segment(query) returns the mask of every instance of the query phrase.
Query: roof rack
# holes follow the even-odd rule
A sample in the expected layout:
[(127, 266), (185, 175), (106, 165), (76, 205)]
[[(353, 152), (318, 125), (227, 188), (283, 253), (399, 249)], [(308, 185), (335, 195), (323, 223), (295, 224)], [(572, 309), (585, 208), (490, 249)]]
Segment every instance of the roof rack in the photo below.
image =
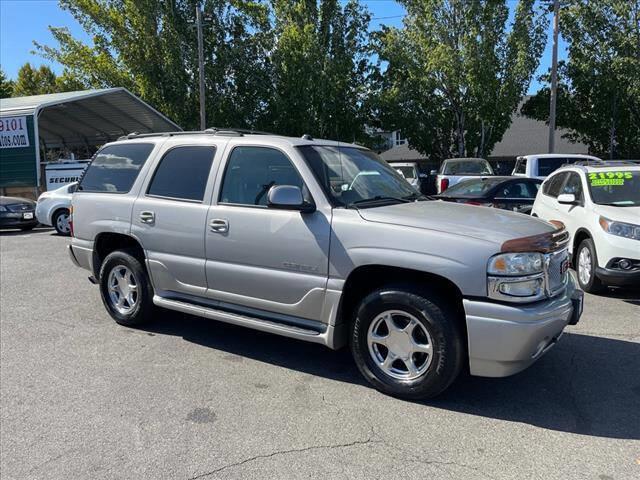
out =
[(601, 167), (603, 168), (615, 166), (633, 166), (637, 164), (636, 162), (627, 160), (583, 160), (564, 164), (560, 167), (582, 166), (589, 167)]
[(159, 137), (157, 136), (168, 137), (186, 135), (196, 135), (200, 134), (205, 135), (216, 135), (239, 136), (244, 136), (245, 134), (262, 135), (277, 135), (269, 132), (239, 128), (240, 129), (232, 128), (225, 128), (211, 127), (201, 131), (188, 131), (166, 132), (145, 133), (133, 132), (118, 138), (118, 141), (137, 138)]

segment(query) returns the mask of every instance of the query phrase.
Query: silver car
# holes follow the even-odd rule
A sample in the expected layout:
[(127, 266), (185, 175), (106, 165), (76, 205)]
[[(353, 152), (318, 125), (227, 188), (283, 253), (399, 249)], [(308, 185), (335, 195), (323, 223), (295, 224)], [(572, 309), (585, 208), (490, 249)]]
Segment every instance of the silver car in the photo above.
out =
[(567, 234), (563, 227), (512, 212), (428, 200), (371, 151), (358, 146), (310, 138), (294, 138), (226, 130), (208, 130), (203, 132), (128, 136), (99, 150), (73, 196), (71, 260), (91, 272), (108, 313), (121, 325), (137, 325), (154, 318), (154, 309), (160, 307), (338, 348), (348, 345), (363, 376), (380, 391), (407, 398), (426, 398), (444, 391), (466, 366), (473, 375), (496, 377), (510, 375), (528, 367), (556, 343), (566, 326), (578, 322), (582, 308), (582, 295), (568, 271)]
[(70, 235), (70, 210), (72, 195), (75, 191), (77, 187), (78, 182), (74, 182), (51, 191), (44, 192), (38, 197), (36, 209), (36, 216), (39, 222), (44, 225), (53, 226), (58, 234), (66, 236)]

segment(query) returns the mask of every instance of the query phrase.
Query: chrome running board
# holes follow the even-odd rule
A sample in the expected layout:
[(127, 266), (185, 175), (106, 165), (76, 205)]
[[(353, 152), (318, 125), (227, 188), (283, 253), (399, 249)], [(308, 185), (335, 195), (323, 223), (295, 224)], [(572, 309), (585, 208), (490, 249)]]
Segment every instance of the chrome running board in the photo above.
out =
[[(165, 298), (154, 294), (153, 300), (154, 304), (164, 308), (240, 326), (314, 343), (322, 344), (334, 349), (343, 345), (335, 343), (335, 338), (336, 327), (322, 324), (323, 330), (318, 330), (282, 323), (276, 321), (253, 317), (238, 313), (222, 310), (207, 306), (195, 304), (185, 301)], [(341, 339), (340, 344), (345, 340)]]

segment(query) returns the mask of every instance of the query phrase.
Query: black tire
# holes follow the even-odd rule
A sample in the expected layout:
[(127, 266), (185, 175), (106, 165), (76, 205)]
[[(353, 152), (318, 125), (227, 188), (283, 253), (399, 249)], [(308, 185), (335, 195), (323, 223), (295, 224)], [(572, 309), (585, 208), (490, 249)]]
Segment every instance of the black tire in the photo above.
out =
[[(102, 301), (112, 318), (119, 324), (126, 326), (135, 326), (140, 325), (150, 320), (154, 315), (153, 290), (146, 269), (139, 259), (135, 257), (135, 252), (130, 250), (117, 250), (108, 255), (104, 260), (101, 266), (99, 276), (99, 284)], [(137, 288), (137, 292), (133, 306), (129, 311), (125, 312), (119, 311), (111, 298), (109, 291), (109, 277), (114, 268), (124, 266), (133, 274)]]
[(57, 211), (53, 215), (52, 219), (52, 223), (54, 228), (58, 234), (58, 235), (65, 236), (70, 236), (70, 229), (67, 231), (65, 231), (58, 226), (58, 219), (63, 215), (67, 215), (68, 217), (69, 213), (70, 213), (68, 209), (61, 209)]
[[(351, 326), (350, 345), (353, 357), (361, 373), (376, 389), (393, 396), (409, 399), (423, 399), (438, 395), (451, 385), (463, 368), (465, 349), (459, 320), (456, 316), (456, 309), (446, 300), (433, 293), (418, 291), (410, 286), (388, 286), (375, 291), (362, 300), (356, 312)], [(386, 311), (403, 311), (413, 316), (430, 335), (432, 346), (432, 357), (425, 371), (413, 379), (403, 379), (395, 378), (384, 371), (374, 359), (370, 351), (367, 338), (372, 322)]]
[[(597, 276), (596, 270), (597, 262), (597, 257), (594, 243), (591, 238), (585, 238), (580, 244), (576, 253), (575, 267), (580, 287), (586, 292), (591, 293), (597, 293), (603, 290), (604, 286), (601, 281)], [(587, 249), (591, 260), (591, 267), (589, 271), (589, 278), (587, 282), (583, 281), (583, 276), (581, 275), (580, 256), (583, 249)]]

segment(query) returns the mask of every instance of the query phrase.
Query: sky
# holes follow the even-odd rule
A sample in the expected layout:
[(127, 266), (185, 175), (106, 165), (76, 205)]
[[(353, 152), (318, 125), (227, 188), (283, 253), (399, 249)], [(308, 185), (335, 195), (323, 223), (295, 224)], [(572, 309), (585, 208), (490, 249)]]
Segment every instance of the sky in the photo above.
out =
[[(47, 26), (66, 26), (76, 38), (90, 43), (90, 38), (70, 13), (60, 8), (56, 0), (0, 0), (0, 65), (9, 78), (15, 78), (18, 70), (26, 61), (38, 66), (44, 64), (49, 65), (57, 74), (61, 73), (61, 66), (31, 53), (34, 49), (33, 41), (47, 45), (55, 45)], [(394, 0), (360, 0), (371, 12), (373, 18), (371, 28), (376, 29), (383, 25), (401, 27), (405, 9)], [(551, 63), (552, 45), (552, 28), (550, 24), (547, 46), (528, 92), (535, 93), (541, 86), (536, 80), (538, 76), (548, 71)], [(566, 44), (561, 40), (559, 46), (559, 60), (566, 58)], [(516, 0), (507, 0), (512, 8), (516, 4)]]

